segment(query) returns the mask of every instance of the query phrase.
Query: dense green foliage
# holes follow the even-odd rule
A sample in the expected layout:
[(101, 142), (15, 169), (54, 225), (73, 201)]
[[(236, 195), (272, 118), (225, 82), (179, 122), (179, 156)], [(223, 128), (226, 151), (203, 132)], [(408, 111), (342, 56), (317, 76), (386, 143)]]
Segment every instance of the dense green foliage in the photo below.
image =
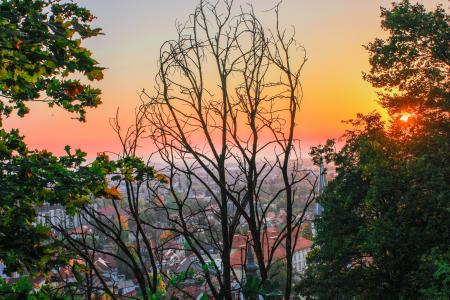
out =
[(2, 170), (0, 197), (1, 201), (0, 230), (0, 254), (2, 259), (8, 267), (8, 271), (24, 268), (31, 271), (34, 263), (39, 263), (38, 269), (42, 269), (53, 256), (56, 250), (55, 245), (48, 243), (50, 229), (39, 224), (34, 225), (36, 215), (35, 207), (45, 203), (52, 204), (60, 204), (66, 207), (69, 214), (73, 214), (79, 206), (89, 203), (89, 194), (103, 191), (106, 185), (105, 177), (107, 173), (98, 162), (88, 167), (83, 166), (85, 153), (78, 150), (73, 154), (68, 147), (66, 156), (56, 157), (46, 151), (29, 151), (22, 139), (18, 134), (17, 130), (13, 130), (9, 133), (0, 130), (0, 166)]
[[(100, 34), (100, 30), (91, 28), (90, 23), (94, 18), (89, 11), (72, 3), (44, 0), (1, 0), (0, 8), (0, 120), (16, 111), (19, 116), (24, 116), (29, 110), (26, 102), (41, 101), (47, 102), (50, 106), (57, 105), (70, 112), (78, 113), (78, 119), (84, 121), (86, 107), (96, 107), (100, 102), (100, 91), (82, 83), (77, 79), (67, 79), (71, 74), (91, 80), (102, 78), (102, 69), (92, 57), (90, 52), (81, 46), (81, 40)], [(77, 208), (89, 202), (88, 196), (105, 191), (107, 170), (104, 166), (107, 162), (100, 160), (89, 166), (83, 166), (86, 154), (78, 150), (71, 152), (70, 147), (66, 147), (67, 156), (57, 157), (45, 150), (40, 151), (28, 149), (18, 130), (14, 129), (9, 132), (0, 127), (0, 258), (7, 266), (7, 272), (19, 271), (26, 272), (44, 271), (51, 266), (50, 261), (64, 258), (58, 246), (49, 241), (50, 229), (36, 224), (36, 207), (45, 203), (62, 205), (66, 207), (69, 214), (74, 214)]]
[(86, 9), (78, 6), (74, 3), (59, 3), (59, 1), (39, 0), (1, 0), (0, 8), (0, 115), (10, 115), (13, 110), (17, 110), (18, 115), (22, 116), (29, 111), (27, 101), (40, 101), (47, 102), (49, 106), (58, 105), (70, 112), (79, 113), (79, 120), (85, 120), (85, 108), (94, 107), (101, 103), (99, 96), (101, 91), (81, 83), (79, 79), (69, 79), (69, 75), (79, 73), (91, 80), (98, 80), (103, 78), (102, 69), (91, 56), (90, 51), (80, 45), (82, 40), (100, 34), (100, 29), (91, 27), (90, 23), (95, 17)]
[(385, 40), (378, 39), (367, 46), (370, 55), (371, 71), (364, 77), (380, 90), (380, 104), (390, 112), (391, 120), (386, 125), (378, 114), (362, 115), (350, 122), (353, 128), (346, 133), (344, 148), (336, 153), (331, 142), (324, 147), (315, 147), (312, 152), (317, 162), (322, 158), (335, 163), (338, 175), (329, 185), (319, 200), (325, 211), (316, 223), (317, 231), (314, 248), (310, 256), (308, 272), (298, 288), (303, 295), (321, 299), (345, 299), (354, 297), (358, 299), (449, 299), (450, 213), (449, 105), (449, 17), (441, 7), (432, 12), (427, 12), (422, 5), (403, 1), (388, 9), (382, 9), (382, 27), (391, 35)]
[(41, 287), (38, 291), (35, 291), (33, 284), (29, 277), (23, 276), (18, 281), (13, 284), (7, 283), (4, 279), (0, 278), (0, 295), (1, 299), (8, 300), (20, 300), (24, 299), (31, 300), (46, 300), (50, 299), (55, 300), (81, 300), (81, 297), (77, 296), (73, 296), (65, 295), (57, 291), (52, 290), (49, 286), (45, 285)]
[(441, 113), (447, 113), (449, 109), (449, 85), (450, 41), (449, 23), (450, 19), (444, 8), (439, 7), (429, 12), (420, 4), (412, 5), (407, 1), (403, 1), (389, 9), (382, 8), (381, 13), (382, 20), (381, 27), (390, 34), (387, 39), (377, 39), (366, 46), (370, 56), (371, 71), (363, 77), (376, 88), (380, 88), (380, 103), (392, 115), (402, 112), (418, 113), (419, 117), (435, 119)]

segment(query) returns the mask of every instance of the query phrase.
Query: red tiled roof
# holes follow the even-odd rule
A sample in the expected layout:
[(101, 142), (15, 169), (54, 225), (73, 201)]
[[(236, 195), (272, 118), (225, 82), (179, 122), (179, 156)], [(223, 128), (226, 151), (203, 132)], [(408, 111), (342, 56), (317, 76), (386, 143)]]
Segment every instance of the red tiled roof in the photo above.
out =
[[(286, 254), (285, 245), (285, 239), (280, 243), (273, 249), (277, 240), (279, 233), (276, 228), (270, 228), (267, 230), (267, 234), (262, 234), (262, 239), (264, 255), (264, 259), (267, 264), (269, 259), (270, 254), (272, 254), (272, 262), (279, 260), (284, 258)], [(246, 256), (246, 247), (247, 239), (251, 241), (251, 237), (249, 233), (249, 236), (239, 235), (235, 235), (233, 241), (233, 248), (231, 254), (230, 260), (233, 267), (237, 267), (241, 266), (245, 264)], [(300, 236), (300, 233), (296, 241), (294, 239), (295, 245), (294, 252), (295, 252), (311, 248), (313, 242)]]
[(77, 227), (68, 231), (68, 234), (71, 235), (78, 235), (91, 234), (93, 232), (92, 228), (88, 225), (84, 225)]
[[(97, 212), (101, 215), (103, 215), (107, 217), (117, 217), (117, 213), (115, 208), (113, 207), (115, 206), (109, 206), (98, 209)], [(122, 208), (118, 208), (117, 211), (118, 211), (120, 215), (128, 215), (128, 213), (124, 210)]]
[(234, 235), (232, 244), (232, 248), (238, 248), (242, 246), (244, 246), (244, 248), (246, 244), (248, 239), (250, 238), (245, 235)]

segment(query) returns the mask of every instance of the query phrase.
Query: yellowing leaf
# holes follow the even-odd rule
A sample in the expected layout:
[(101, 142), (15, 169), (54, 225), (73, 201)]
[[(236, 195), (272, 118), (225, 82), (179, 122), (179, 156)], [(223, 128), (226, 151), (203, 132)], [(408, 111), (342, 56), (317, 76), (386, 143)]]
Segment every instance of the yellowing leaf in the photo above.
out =
[(119, 190), (115, 187), (111, 188), (107, 188), (104, 190), (105, 196), (106, 198), (116, 200), (121, 200), (122, 198), (122, 196)]
[(168, 177), (162, 174), (157, 174), (155, 177), (155, 179), (161, 182), (162, 183), (168, 184), (169, 182), (169, 181)]

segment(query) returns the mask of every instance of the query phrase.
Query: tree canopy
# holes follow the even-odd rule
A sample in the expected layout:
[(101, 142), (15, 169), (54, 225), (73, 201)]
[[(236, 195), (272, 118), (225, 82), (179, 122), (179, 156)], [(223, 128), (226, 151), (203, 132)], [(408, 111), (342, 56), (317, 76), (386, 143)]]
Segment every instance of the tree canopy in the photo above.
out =
[(100, 103), (100, 90), (83, 83), (78, 79), (70, 79), (70, 75), (81, 75), (89, 80), (99, 80), (103, 78), (103, 68), (99, 66), (89, 50), (81, 46), (83, 40), (101, 34), (100, 28), (91, 28), (91, 22), (95, 19), (90, 11), (73, 3), (60, 3), (60, 1), (40, 0), (1, 0), (0, 5), (0, 96), (0, 114), (8, 116), (16, 109), (18, 116), (23, 116), (30, 110), (26, 102), (35, 101), (47, 102), (50, 106), (57, 105), (70, 112), (79, 114), (78, 118), (84, 122), (87, 107), (97, 107)]
[[(20, 116), (24, 116), (29, 110), (28, 102), (40, 101), (47, 102), (49, 106), (57, 105), (70, 112), (77, 113), (79, 120), (85, 121), (85, 108), (100, 105), (100, 90), (81, 83), (81, 79), (68, 79), (71, 74), (89, 80), (100, 80), (103, 76), (102, 69), (92, 57), (90, 51), (80, 45), (82, 40), (100, 34), (100, 29), (90, 27), (94, 17), (88, 10), (73, 3), (45, 0), (1, 0), (0, 8), (0, 120), (11, 115), (14, 111)], [(58, 246), (49, 242), (50, 229), (36, 223), (36, 207), (45, 203), (62, 205), (67, 208), (69, 214), (73, 214), (79, 206), (89, 203), (88, 195), (106, 190), (107, 160), (101, 159), (89, 166), (84, 166), (86, 153), (79, 150), (71, 151), (70, 147), (66, 146), (67, 155), (58, 157), (45, 150), (30, 150), (16, 128), (8, 132), (0, 126), (0, 259), (6, 264), (8, 273), (15, 271), (30, 272), (44, 270), (50, 266), (50, 261), (64, 258), (63, 252), (55, 255), (60, 250)]]
[(318, 200), (325, 210), (316, 222), (317, 232), (314, 249), (309, 260), (310, 266), (305, 278), (299, 287), (301, 293), (309, 297), (330, 298), (439, 298), (448, 298), (450, 222), (449, 189), (449, 129), (448, 125), (449, 77), (449, 17), (441, 6), (430, 12), (426, 11), (423, 5), (403, 1), (389, 8), (381, 10), (382, 26), (390, 35), (385, 39), (377, 39), (366, 47), (370, 55), (371, 70), (363, 77), (380, 90), (380, 103), (389, 113), (390, 119), (386, 125), (379, 114), (360, 115), (349, 124), (353, 127), (345, 135), (345, 146), (338, 152), (334, 151), (332, 141), (323, 147), (314, 148), (312, 153), (316, 160), (325, 159), (335, 163), (338, 176), (329, 185)]

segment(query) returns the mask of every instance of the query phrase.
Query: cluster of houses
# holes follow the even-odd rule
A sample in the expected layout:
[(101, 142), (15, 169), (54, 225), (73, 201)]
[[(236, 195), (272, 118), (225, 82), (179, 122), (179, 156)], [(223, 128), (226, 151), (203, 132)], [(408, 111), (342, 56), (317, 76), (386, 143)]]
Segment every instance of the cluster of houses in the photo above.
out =
[[(208, 289), (204, 280), (205, 263), (213, 266), (208, 270), (212, 275), (219, 276), (222, 268), (222, 258), (216, 246), (210, 245), (206, 242), (195, 254), (193, 250), (182, 236), (167, 230), (161, 232), (150, 241), (153, 249), (158, 252), (153, 254), (157, 261), (159, 272), (165, 274), (162, 278), (166, 281), (179, 274), (185, 274), (175, 290), (170, 285), (164, 285), (168, 296), (182, 298), (187, 293), (195, 297), (203, 294)], [(76, 257), (70, 261), (69, 265), (53, 269), (50, 273), (36, 279), (35, 288), (39, 289), (42, 284), (49, 283), (58, 287), (71, 284), (75, 286), (77, 282), (83, 281), (89, 293), (100, 299), (107, 297), (105, 290), (127, 297), (132, 297), (139, 294), (139, 286), (134, 278), (121, 272), (116, 258), (106, 253), (114, 253), (114, 241), (106, 241), (97, 253), (90, 253), (90, 263), (80, 257)], [(284, 260), (286, 254), (285, 239), (280, 239), (280, 229), (286, 221), (286, 213), (283, 209), (277, 212), (268, 212), (265, 219), (265, 225), (261, 237), (265, 265)], [(87, 235), (94, 236), (95, 231), (90, 224), (80, 224), (81, 218), (67, 216), (63, 208), (56, 206), (46, 206), (38, 209), (38, 222), (45, 224), (61, 222), (68, 228), (67, 232), (72, 238), (82, 237)], [(231, 264), (235, 278), (233, 285), (237, 290), (245, 280), (249, 254), (253, 254), (251, 234), (241, 232), (234, 236), (231, 251)], [(306, 270), (306, 257), (312, 246), (312, 242), (299, 233), (292, 237), (294, 247), (292, 264), (294, 273), (299, 276)], [(119, 221), (124, 227), (128, 229), (129, 214), (126, 210), (112, 206), (96, 207), (96, 210), (107, 219)], [(94, 265), (96, 272), (86, 272)], [(199, 251), (202, 255), (202, 263), (198, 256)], [(76, 273), (77, 268), (82, 271), (81, 275)], [(11, 282), (17, 278), (8, 278)], [(131, 244), (136, 242), (131, 239)]]

